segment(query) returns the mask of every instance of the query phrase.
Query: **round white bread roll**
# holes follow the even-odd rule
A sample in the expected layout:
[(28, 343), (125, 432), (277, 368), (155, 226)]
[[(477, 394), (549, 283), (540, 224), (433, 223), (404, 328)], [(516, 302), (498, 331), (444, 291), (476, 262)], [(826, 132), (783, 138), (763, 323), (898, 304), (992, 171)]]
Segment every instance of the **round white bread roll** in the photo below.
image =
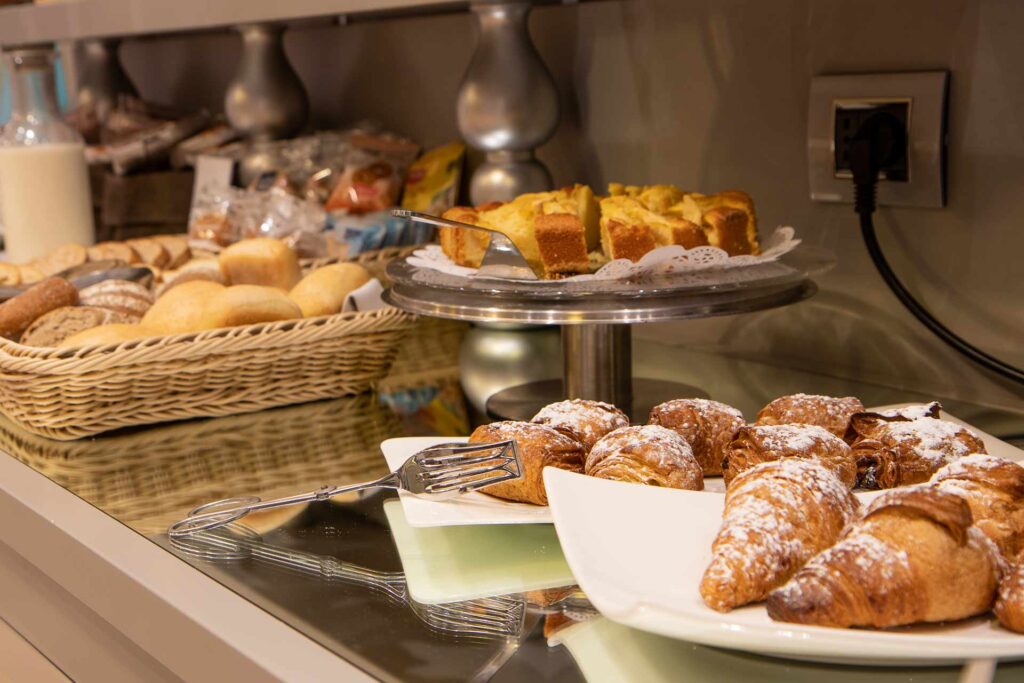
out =
[(360, 265), (352, 263), (339, 263), (318, 268), (306, 276), (290, 291), (289, 296), (300, 308), (304, 317), (331, 315), (341, 312), (346, 296), (369, 281), (371, 277), (368, 271)]
[(289, 290), (298, 282), (301, 276), (301, 270), (296, 253), (283, 241), (271, 238), (254, 238), (240, 241), (226, 248), (219, 256), (220, 268), (231, 285), (248, 284), (266, 286)]
[[(257, 285), (236, 285), (225, 289), (210, 299), (202, 318), (203, 329), (230, 327), (275, 321), (302, 318), (302, 311), (288, 296), (285, 292), (277, 288)], [(186, 287), (191, 283), (185, 283), (171, 292)]]
[(163, 335), (170, 335), (211, 329), (217, 325), (210, 326), (205, 319), (210, 302), (227, 288), (219, 283), (206, 280), (197, 280), (180, 284), (162, 295), (149, 309), (143, 317), (141, 323)]

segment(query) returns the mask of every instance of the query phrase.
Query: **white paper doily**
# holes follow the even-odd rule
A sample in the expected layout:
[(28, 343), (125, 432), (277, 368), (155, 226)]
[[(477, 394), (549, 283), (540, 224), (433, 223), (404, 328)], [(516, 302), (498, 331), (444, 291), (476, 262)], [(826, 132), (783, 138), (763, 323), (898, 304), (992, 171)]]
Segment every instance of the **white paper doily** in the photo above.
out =
[[(762, 252), (758, 255), (729, 256), (723, 249), (710, 246), (703, 246), (687, 249), (677, 245), (660, 247), (649, 252), (635, 263), (625, 259), (611, 261), (592, 274), (577, 275), (559, 280), (530, 281), (540, 283), (563, 283), (569, 281), (616, 280), (649, 276), (655, 274), (692, 272), (708, 270), (726, 270), (775, 261), (798, 246), (801, 241), (795, 237), (795, 228), (780, 225), (762, 245)], [(407, 258), (407, 263), (415, 267), (426, 268), (462, 277), (478, 277), (494, 279), (490, 276), (480, 276), (477, 269), (456, 265), (444, 253), (439, 245), (430, 245), (416, 251)]]

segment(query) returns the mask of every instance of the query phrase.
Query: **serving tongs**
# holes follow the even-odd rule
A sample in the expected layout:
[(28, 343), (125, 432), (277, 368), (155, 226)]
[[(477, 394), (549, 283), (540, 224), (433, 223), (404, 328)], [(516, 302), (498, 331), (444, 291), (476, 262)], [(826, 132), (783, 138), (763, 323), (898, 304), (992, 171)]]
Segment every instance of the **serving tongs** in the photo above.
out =
[(544, 273), (534, 268), (526, 259), (508, 236), (499, 231), (471, 224), (451, 220), (440, 217), (402, 209), (393, 209), (392, 216), (406, 218), (412, 221), (437, 226), (459, 228), (487, 232), (491, 237), (478, 274), (494, 277), (527, 280), (537, 280), (543, 278)]
[(232, 524), (224, 528), (171, 539), (171, 546), (185, 554), (208, 561), (220, 562), (250, 559), (323, 580), (362, 585), (396, 602), (407, 605), (416, 616), (432, 630), (456, 636), (482, 638), (516, 638), (524, 629), (526, 606), (524, 598), (518, 595), (489, 597), (442, 604), (423, 604), (411, 597), (404, 573), (379, 571), (333, 558), (295, 550), (265, 543), (258, 533), (244, 526)]
[(339, 494), (371, 488), (391, 488), (421, 495), (442, 497), (474, 491), (487, 486), (522, 477), (522, 470), (519, 449), (514, 439), (491, 443), (445, 443), (436, 445), (414, 454), (395, 471), (376, 480), (351, 485), (327, 485), (310, 492), (264, 501), (257, 497), (234, 497), (200, 505), (189, 512), (187, 517), (171, 525), (167, 532), (170, 537), (178, 537), (216, 528), (235, 522), (253, 511), (327, 500)]

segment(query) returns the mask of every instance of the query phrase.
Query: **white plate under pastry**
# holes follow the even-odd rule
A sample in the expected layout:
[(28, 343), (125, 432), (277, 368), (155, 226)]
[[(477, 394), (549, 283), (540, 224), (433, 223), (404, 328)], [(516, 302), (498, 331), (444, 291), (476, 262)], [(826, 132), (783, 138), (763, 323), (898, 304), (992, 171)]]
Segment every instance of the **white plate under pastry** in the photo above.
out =
[[(1001, 628), (992, 618), (984, 617), (949, 624), (917, 626), (894, 630), (840, 629), (773, 622), (762, 605), (751, 605), (723, 614), (706, 607), (699, 594), (699, 583), (711, 556), (711, 545), (720, 525), (725, 496), (614, 482), (546, 468), (544, 478), (559, 541), (577, 582), (603, 616), (626, 626), (700, 644), (797, 659), (861, 665), (939, 665), (979, 658), (1024, 659), (1024, 637)], [(1024, 452), (984, 434), (989, 453), (1015, 460), (1024, 460)], [(872, 498), (876, 492), (863, 492), (858, 497)]]
[[(443, 500), (433, 500), (400, 491), (403, 508), (408, 524), (413, 527), (500, 524), (531, 524), (550, 523), (554, 520), (548, 507), (502, 500), (479, 492), (475, 492)], [(440, 443), (465, 442), (467, 437), (403, 437), (385, 440), (380, 447), (390, 469), (394, 471), (410, 457), (421, 450)], [(990, 454), (1013, 460), (1024, 460), (1024, 452), (943, 412), (943, 418), (971, 428), (984, 442)], [(722, 477), (707, 477), (705, 481), (705, 492), (724, 493), (724, 483)], [(912, 403), (903, 403), (868, 409), (876, 411), (908, 406)], [(878, 492), (865, 492), (857, 494), (866, 502)]]

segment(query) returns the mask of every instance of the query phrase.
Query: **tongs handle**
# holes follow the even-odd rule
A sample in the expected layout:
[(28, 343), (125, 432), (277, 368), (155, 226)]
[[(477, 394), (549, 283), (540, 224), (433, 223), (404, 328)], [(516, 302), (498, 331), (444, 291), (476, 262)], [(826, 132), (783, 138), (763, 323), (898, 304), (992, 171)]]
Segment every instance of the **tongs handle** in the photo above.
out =
[(199, 531), (214, 529), (237, 521), (249, 513), (259, 510), (283, 507), (317, 501), (323, 501), (343, 493), (378, 487), (398, 488), (400, 484), (397, 473), (390, 473), (376, 480), (343, 486), (324, 486), (310, 492), (264, 501), (253, 497), (230, 498), (204, 504), (193, 509), (186, 518), (172, 524), (167, 531), (170, 537), (189, 535)]

